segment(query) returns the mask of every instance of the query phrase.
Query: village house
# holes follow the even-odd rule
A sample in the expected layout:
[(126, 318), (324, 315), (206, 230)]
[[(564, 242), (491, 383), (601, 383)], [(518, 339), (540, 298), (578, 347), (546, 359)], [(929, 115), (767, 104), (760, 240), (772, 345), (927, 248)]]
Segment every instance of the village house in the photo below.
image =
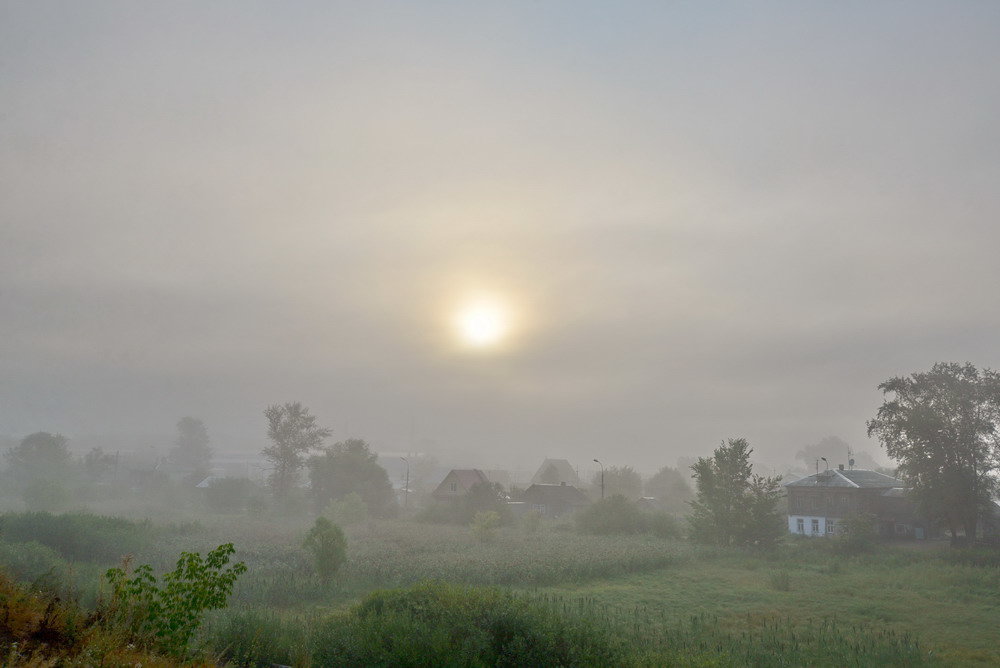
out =
[(440, 502), (455, 502), (469, 493), (473, 486), (479, 483), (489, 484), (490, 482), (486, 475), (479, 469), (452, 469), (435, 489), (431, 495), (434, 500)]
[(590, 499), (581, 491), (574, 486), (565, 483), (553, 484), (537, 483), (529, 486), (522, 495), (522, 500), (526, 508), (549, 518), (556, 518), (570, 515), (591, 503)]
[(579, 488), (581, 485), (581, 481), (576, 471), (566, 459), (550, 459), (546, 458), (543, 462), (531, 480), (531, 484), (550, 484), (557, 485), (563, 483)]
[(833, 535), (839, 533), (839, 523), (848, 516), (865, 513), (875, 516), (878, 533), (883, 536), (910, 537), (921, 539), (929, 537), (929, 526), (917, 513), (915, 504), (909, 499), (903, 482), (897, 478), (878, 472), (860, 469), (845, 470), (842, 465), (835, 470), (825, 470), (786, 484), (788, 499), (788, 529), (790, 533), (811, 536)]

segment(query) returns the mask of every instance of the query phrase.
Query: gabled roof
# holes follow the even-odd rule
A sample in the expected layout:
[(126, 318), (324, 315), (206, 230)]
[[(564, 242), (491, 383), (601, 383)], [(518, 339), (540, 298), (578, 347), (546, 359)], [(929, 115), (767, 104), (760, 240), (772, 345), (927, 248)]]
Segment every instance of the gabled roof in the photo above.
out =
[(456, 480), (462, 492), (468, 492), (476, 483), (490, 483), (485, 474), (480, 469), (452, 469), (437, 487), (431, 495), (436, 495), (440, 494), (452, 496), (456, 495), (445, 488), (445, 484), (452, 480)]
[(903, 483), (897, 478), (873, 471), (860, 469), (852, 470), (827, 470), (784, 484), (788, 487), (856, 488), (889, 489), (898, 487), (903, 488)]
[(562, 484), (545, 484), (538, 483), (530, 485), (525, 491), (523, 497), (525, 501), (536, 503), (554, 504), (559, 503), (570, 505), (588, 505), (591, 501), (584, 493), (572, 485)]
[(543, 462), (531, 480), (532, 484), (553, 484), (566, 483), (570, 485), (576, 485), (580, 484), (580, 480), (576, 472), (567, 459), (550, 459), (546, 458)]

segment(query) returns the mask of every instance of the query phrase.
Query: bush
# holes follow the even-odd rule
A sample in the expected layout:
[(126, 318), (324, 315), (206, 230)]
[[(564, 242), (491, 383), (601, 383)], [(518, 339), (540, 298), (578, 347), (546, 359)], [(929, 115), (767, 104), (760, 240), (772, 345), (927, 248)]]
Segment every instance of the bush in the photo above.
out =
[(839, 523), (840, 534), (837, 538), (837, 546), (840, 551), (849, 554), (857, 554), (874, 551), (875, 542), (875, 529), (876, 517), (869, 513), (857, 513), (846, 517)]
[(182, 552), (175, 569), (163, 576), (163, 585), (159, 586), (150, 565), (139, 566), (129, 578), (127, 560), (123, 567), (108, 570), (105, 577), (112, 589), (112, 600), (101, 607), (100, 616), (108, 626), (115, 628), (127, 628), (137, 643), (147, 647), (153, 647), (170, 654), (181, 655), (186, 651), (187, 643), (200, 624), (204, 611), (224, 608), (237, 578), (246, 571), (246, 565), (241, 562), (226, 566), (235, 549), (230, 543), (221, 545), (207, 554), (204, 560), (199, 553)]
[(313, 555), (316, 572), (324, 582), (329, 582), (346, 560), (346, 540), (341, 529), (324, 517), (318, 517), (304, 540), (303, 547)]
[(581, 532), (600, 535), (605, 534), (635, 534), (647, 532), (647, 523), (645, 515), (635, 504), (621, 495), (615, 495), (593, 504), (579, 512), (576, 517), (577, 527)]
[(349, 611), (323, 621), (316, 630), (313, 639), (313, 665), (362, 666), (571, 666), (622, 665), (626, 659), (622, 649), (605, 630), (583, 620), (559, 615), (543, 606), (495, 589), (480, 589), (437, 583), (424, 583), (410, 589), (375, 592)]
[(65, 558), (74, 561), (102, 562), (106, 565), (117, 562), (126, 554), (134, 553), (148, 545), (153, 533), (151, 525), (147, 522), (135, 522), (123, 519), (82, 513), (71, 513), (56, 515), (44, 512), (10, 513), (0, 516), (0, 536), (11, 542), (21, 542), (36, 541), (57, 551)]
[(0, 542), (0, 564), (15, 580), (30, 582), (49, 576), (59, 580), (63, 579), (69, 571), (69, 564), (50, 548), (35, 541), (11, 543)]

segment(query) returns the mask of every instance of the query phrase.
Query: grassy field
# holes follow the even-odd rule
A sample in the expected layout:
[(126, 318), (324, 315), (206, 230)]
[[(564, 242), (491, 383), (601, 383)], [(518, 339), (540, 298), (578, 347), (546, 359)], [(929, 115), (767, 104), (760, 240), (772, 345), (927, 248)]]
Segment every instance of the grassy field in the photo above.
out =
[[(950, 564), (934, 552), (885, 547), (876, 554), (851, 557), (836, 556), (813, 546), (793, 544), (773, 556), (721, 552), (650, 573), (626, 575), (588, 583), (567, 583), (530, 590), (536, 594), (569, 601), (584, 601), (595, 608), (611, 610), (621, 619), (654, 620), (666, 628), (697, 616), (718, 621), (719, 625), (735, 632), (760, 633), (769, 624), (779, 624), (802, 633), (816, 632), (824, 621), (834, 621), (847, 628), (855, 626), (866, 631), (876, 628), (909, 635), (947, 665), (1000, 665), (1000, 645), (996, 631), (1000, 622), (1000, 569)], [(635, 635), (642, 637), (650, 633), (648, 629)]]
[(996, 630), (1000, 624), (1000, 568), (991, 556), (977, 565), (959, 562), (948, 546), (881, 546), (872, 554), (848, 556), (835, 552), (827, 540), (791, 540), (768, 554), (696, 547), (684, 541), (642, 536), (581, 536), (565, 526), (545, 526), (531, 533), (517, 527), (502, 528), (491, 542), (477, 541), (468, 528), (395, 521), (371, 522), (348, 528), (348, 561), (333, 583), (321, 585), (301, 544), (307, 522), (264, 523), (247, 517), (185, 524), (130, 523), (83, 516), (16, 515), (0, 518), (0, 565), (22, 580), (74, 577), (73, 591), (86, 606), (96, 599), (99, 574), (114, 563), (123, 546), (161, 571), (170, 566), (181, 550), (205, 552), (223, 542), (233, 542), (249, 569), (237, 585), (230, 609), (212, 616), (201, 641), (216, 650), (267, 624), (276, 644), (294, 646), (300, 622), (347, 609), (375, 589), (413, 585), (428, 578), (466, 585), (503, 586), (559, 611), (580, 615), (612, 629), (652, 666), (669, 657), (674, 661), (709, 661), (706, 665), (781, 664), (766, 657), (784, 657), (786, 665), (1000, 665)]

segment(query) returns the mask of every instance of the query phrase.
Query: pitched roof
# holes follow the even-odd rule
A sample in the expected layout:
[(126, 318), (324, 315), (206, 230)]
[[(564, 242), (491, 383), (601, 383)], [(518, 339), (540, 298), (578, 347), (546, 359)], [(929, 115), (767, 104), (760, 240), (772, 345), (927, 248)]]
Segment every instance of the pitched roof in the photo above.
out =
[[(488, 479), (482, 471), (477, 469), (452, 469), (437, 486), (432, 493), (433, 496), (446, 496), (453, 497), (459, 493), (467, 493), (475, 484), (483, 482), (489, 483)], [(446, 483), (453, 480), (457, 481), (456, 485), (457, 489), (453, 491), (445, 487)]]
[(864, 488), (885, 489), (903, 487), (903, 483), (897, 478), (873, 471), (860, 469), (852, 470), (826, 470), (785, 484), (786, 487), (815, 487)]
[(566, 483), (572, 485), (576, 485), (581, 482), (576, 472), (571, 465), (566, 459), (550, 459), (546, 458), (541, 465), (531, 480), (532, 484), (551, 484)]
[(525, 491), (523, 497), (526, 501), (537, 503), (544, 503), (548, 504), (561, 503), (572, 505), (586, 505), (590, 503), (590, 499), (581, 491), (572, 485), (564, 484), (551, 484), (537, 483), (529, 486)]

